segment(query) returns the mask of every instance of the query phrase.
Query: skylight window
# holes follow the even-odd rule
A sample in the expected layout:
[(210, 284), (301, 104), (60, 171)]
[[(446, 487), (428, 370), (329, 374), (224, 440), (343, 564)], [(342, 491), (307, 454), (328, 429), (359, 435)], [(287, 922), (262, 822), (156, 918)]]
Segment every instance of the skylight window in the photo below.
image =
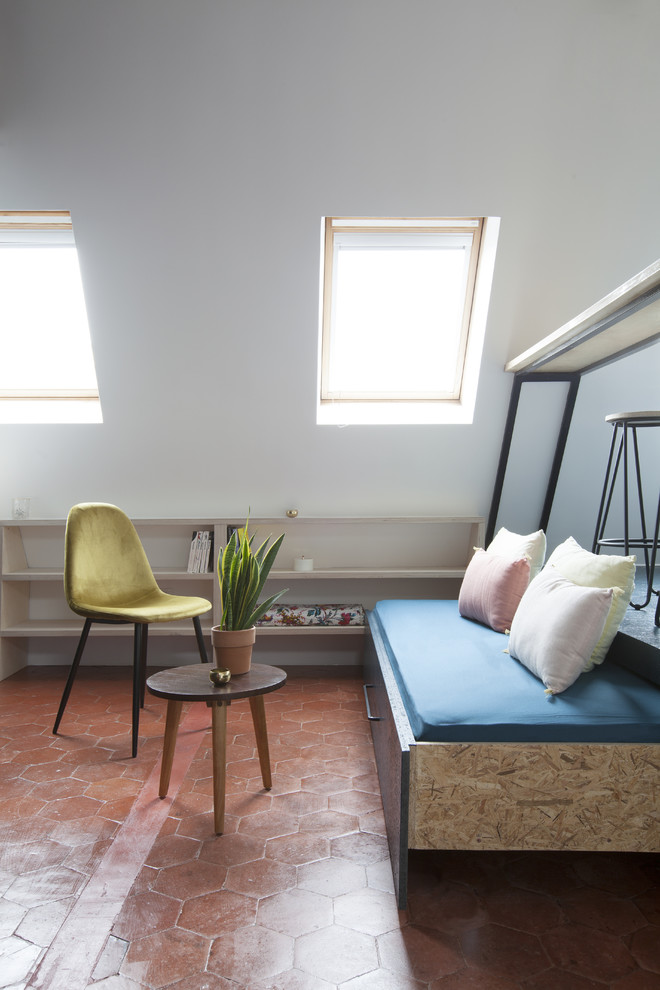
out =
[(2, 360), (0, 364), (0, 422), (101, 422), (101, 415), (96, 375), (79, 266), (69, 213), (0, 213), (0, 337), (2, 344)]
[(473, 411), (499, 221), (491, 218), (378, 219), (328, 217), (324, 225), (320, 372), (318, 422), (325, 423), (470, 422)]

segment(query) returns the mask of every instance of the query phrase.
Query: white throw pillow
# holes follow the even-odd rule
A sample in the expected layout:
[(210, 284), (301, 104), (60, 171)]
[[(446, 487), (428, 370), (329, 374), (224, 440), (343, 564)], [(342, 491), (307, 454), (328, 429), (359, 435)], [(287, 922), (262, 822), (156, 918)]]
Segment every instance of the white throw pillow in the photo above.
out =
[(549, 694), (557, 694), (567, 689), (584, 670), (587, 661), (602, 634), (612, 600), (612, 590), (583, 587), (566, 580), (552, 567), (547, 567), (532, 581), (522, 598), (513, 620), (508, 651), (543, 682)]
[(542, 530), (526, 535), (522, 535), (511, 532), (502, 526), (497, 533), (487, 548), (487, 552), (496, 554), (516, 560), (523, 556), (527, 556), (530, 561), (530, 581), (538, 574), (543, 566), (546, 552), (546, 536)]
[(547, 566), (552, 565), (565, 578), (573, 583), (587, 587), (615, 589), (610, 610), (603, 633), (584, 669), (589, 671), (594, 665), (602, 663), (618, 630), (632, 596), (634, 587), (636, 556), (626, 556), (594, 554), (582, 548), (571, 536), (566, 541), (558, 546), (549, 557)]

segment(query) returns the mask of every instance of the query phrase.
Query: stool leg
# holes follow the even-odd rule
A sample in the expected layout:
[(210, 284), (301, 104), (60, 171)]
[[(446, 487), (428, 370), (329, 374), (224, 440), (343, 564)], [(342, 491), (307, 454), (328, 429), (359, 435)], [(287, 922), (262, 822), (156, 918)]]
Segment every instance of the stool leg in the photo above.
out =
[(166, 718), (159, 788), (159, 797), (164, 798), (167, 794), (170, 780), (178, 729), (183, 702), (176, 700), (168, 700)]
[(270, 790), (272, 786), (272, 782), (266, 721), (264, 699), (263, 695), (250, 697), (249, 699), (252, 715), (263, 783), (265, 789)]
[(617, 438), (617, 425), (615, 424), (613, 431), (605, 477), (592, 547), (592, 552), (599, 553), (599, 542), (602, 538), (612, 498), (622, 452), (622, 444), (619, 445), (615, 464), (611, 475)]
[[(660, 501), (659, 501), (655, 524), (652, 537), (649, 537), (646, 525), (646, 515), (643, 497), (643, 489), (636, 429), (631, 427), (633, 433), (635, 470), (637, 486), (641, 529), (641, 536), (644, 554), (646, 582), (647, 586), (645, 600), (640, 603), (631, 602), (631, 606), (636, 610), (642, 610), (648, 605), (652, 598), (656, 559), (660, 528)], [(659, 624), (657, 620), (657, 609), (656, 612), (656, 625)]]
[(227, 705), (222, 703), (214, 702), (211, 704), (212, 714), (212, 727), (213, 790), (214, 806), (214, 828), (216, 834), (222, 834), (224, 830), (226, 756), (226, 739)]
[(650, 602), (653, 594), (657, 594), (659, 599), (656, 607), (655, 618), (655, 625), (660, 627), (660, 589), (656, 590), (653, 589), (653, 584), (655, 577), (655, 568), (656, 564), (658, 547), (660, 542), (660, 496), (659, 498), (653, 537), (651, 543), (651, 550), (648, 568), (647, 593), (647, 604)]
[(643, 608), (650, 602), (652, 591), (653, 579), (652, 566), (649, 551), (649, 544), (647, 535), (646, 518), (643, 495), (643, 489), (637, 435), (637, 430), (631, 426), (634, 444), (634, 458), (637, 487), (642, 540), (645, 564), (645, 572), (647, 580), (647, 596)]
[(628, 434), (627, 423), (623, 424), (623, 459), (624, 483), (623, 495), (624, 517), (624, 554), (628, 556), (630, 552), (629, 545), (629, 482), (628, 459)]

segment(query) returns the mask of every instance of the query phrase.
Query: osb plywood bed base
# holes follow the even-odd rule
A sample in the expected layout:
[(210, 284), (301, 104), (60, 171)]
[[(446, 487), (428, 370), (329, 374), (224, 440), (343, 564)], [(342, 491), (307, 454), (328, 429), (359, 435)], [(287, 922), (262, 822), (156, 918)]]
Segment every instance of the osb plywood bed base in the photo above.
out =
[(399, 907), (407, 905), (408, 849), (632, 851), (660, 852), (660, 743), (500, 743), (416, 742), (379, 629), (370, 623), (365, 648), (365, 687), (387, 830), (388, 843)]
[(488, 849), (657, 851), (660, 845), (659, 799), (660, 783), (660, 744), (460, 743), (414, 743), (410, 750), (409, 849)]

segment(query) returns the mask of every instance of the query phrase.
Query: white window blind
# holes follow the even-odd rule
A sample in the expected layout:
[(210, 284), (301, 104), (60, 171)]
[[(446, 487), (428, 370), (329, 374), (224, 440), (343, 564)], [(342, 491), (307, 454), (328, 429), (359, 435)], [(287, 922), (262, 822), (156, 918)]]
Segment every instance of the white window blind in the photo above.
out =
[(0, 364), (0, 420), (6, 422), (100, 422), (99, 395), (82, 284), (70, 215), (61, 211), (42, 213), (0, 213), (0, 339), (2, 343), (2, 360)]

